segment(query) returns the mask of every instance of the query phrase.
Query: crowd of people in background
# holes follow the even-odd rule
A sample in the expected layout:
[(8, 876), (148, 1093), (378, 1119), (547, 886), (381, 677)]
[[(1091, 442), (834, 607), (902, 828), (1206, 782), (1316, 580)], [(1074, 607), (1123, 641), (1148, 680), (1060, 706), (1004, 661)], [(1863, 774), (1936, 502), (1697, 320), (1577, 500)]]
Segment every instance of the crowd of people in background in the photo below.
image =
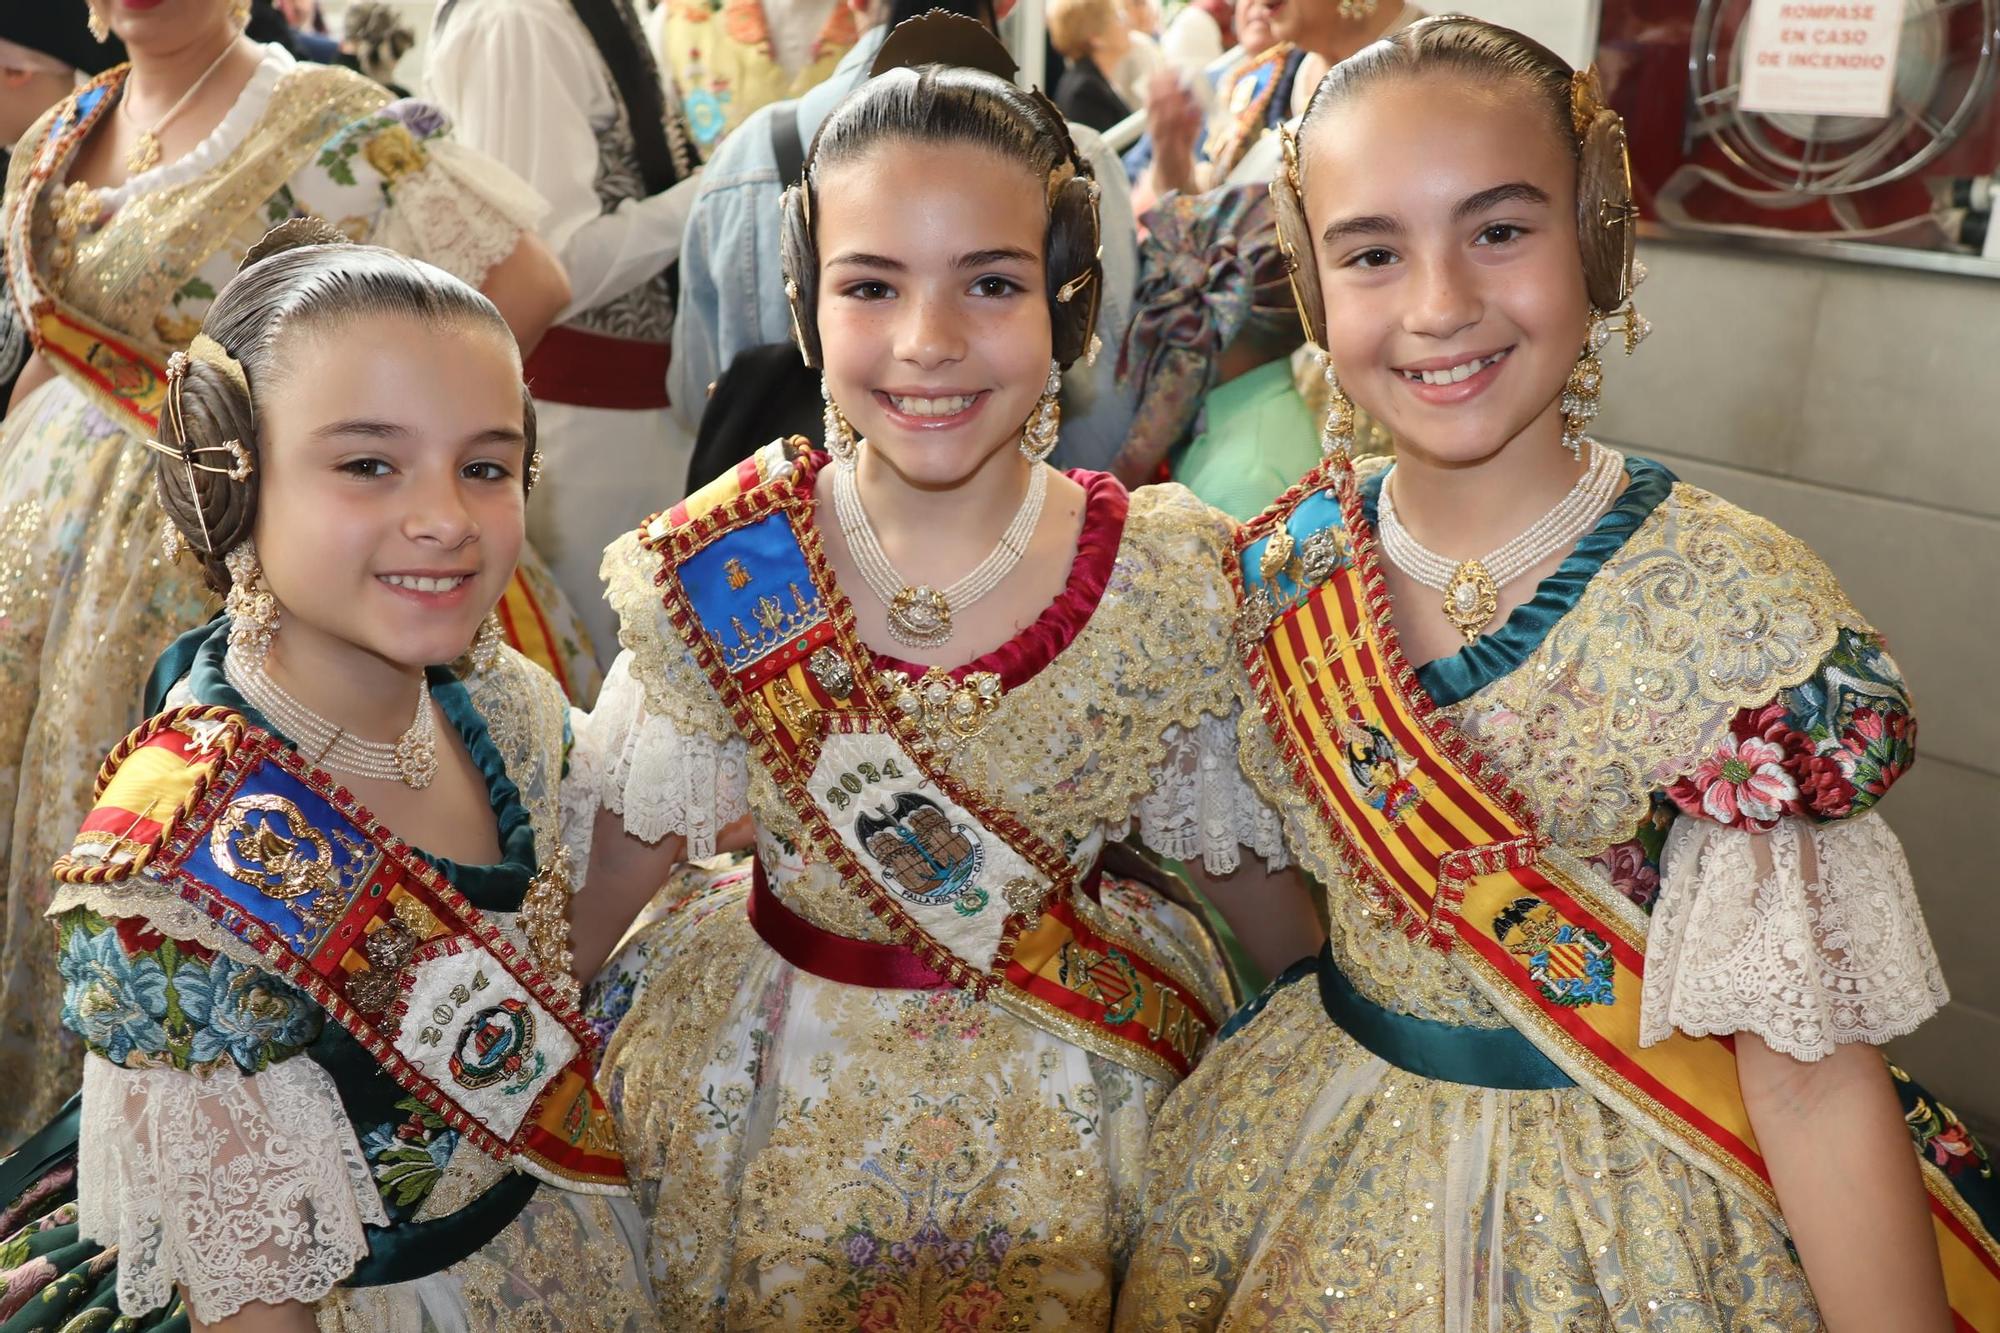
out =
[[(637, 521), (656, 500), (618, 481), (630, 470), (696, 480), (715, 475), (728, 448), (696, 449), (704, 415), (713, 413), (712, 437), (810, 432), (820, 415), (814, 388), (788, 351), (790, 324), (778, 275), (777, 197), (827, 111), (868, 74), (888, 30), (917, 13), (943, 8), (996, 28), (1015, 0), (797, 0), (793, 3), (648, 4), (642, 0), (451, 0), (439, 6), (420, 70), (403, 62), (416, 40), (406, 9), (367, 0), (338, 7), (337, 32), (316, 0), (254, 0), (245, 33), (303, 60), (356, 69), (401, 97), (418, 90), (452, 120), (456, 139), (512, 169), (548, 203), (537, 230), (562, 262), (573, 291), (562, 318), (537, 344), (531, 374), (553, 452), (587, 447), (601, 466), (566, 472), (536, 503), (530, 533), (573, 602), (589, 608), (601, 541)], [(1106, 358), (1065, 383), (1061, 459), (1070, 465), (1112, 467), (1130, 484), (1169, 476), (1190, 449), (1209, 463), (1192, 474), (1203, 497), (1250, 513), (1282, 489), (1256, 458), (1230, 463), (1232, 436), (1247, 450), (1248, 430), (1204, 430), (1204, 395), (1257, 370), (1258, 401), (1283, 415), (1258, 419), (1265, 454), (1291, 461), (1310, 455), (1317, 375), (1299, 340), (1275, 333), (1255, 358), (1202, 359), (1209, 382), (1165, 407), (1144, 401), (1147, 377), (1126, 347), (1159, 336), (1213, 340), (1213, 330), (1161, 335), (1210, 271), (1233, 263), (1248, 273), (1273, 262), (1274, 242), (1211, 228), (1222, 251), (1194, 253), (1152, 240), (1155, 218), (1238, 207), (1215, 190), (1268, 184), (1276, 159), (1272, 130), (1298, 117), (1318, 76), (1332, 62), (1417, 17), (1409, 6), (1186, 0), (1163, 14), (1156, 0), (1053, 0), (1046, 6), (1046, 84), (1098, 172), (1107, 280), (1099, 327)], [(89, 41), (79, 13), (25, 6), (9, 21), (5, 137), (11, 142), (76, 82), (118, 62), (123, 47)], [(17, 329), (0, 348), (0, 373), (18, 373), (28, 345)], [(1171, 419), (1175, 438), (1133, 440), (1132, 422)], [(601, 612), (581, 612), (602, 653), (612, 628)], [(1275, 365), (1289, 357), (1297, 387), (1287, 390)], [(1228, 492), (1211, 491), (1201, 475), (1232, 478)], [(1224, 417), (1250, 390), (1225, 394)], [(1116, 153), (1097, 136), (1121, 128)]]
[(0, 1266), (0, 1329), (162, 1331), (252, 1308), (241, 1328), (1111, 1327), (1341, 1326), (1520, 1327), (1682, 1326), (1907, 1327), (2000, 1327), (2000, 1190), (1965, 1127), (1876, 1054), (1947, 998), (1899, 844), (1868, 813), (1913, 758), (1914, 719), (1895, 662), (1811, 551), (1761, 519), (1589, 438), (1610, 339), (1641, 340), (1625, 125), (1595, 77), (1518, 32), (1392, 0), (1047, 0), (1043, 87), (1028, 89), (1000, 35), (1023, 0), (440, 0), (428, 13), (366, 0), (12, 0), (0, 6), (0, 272), (0, 1073)]

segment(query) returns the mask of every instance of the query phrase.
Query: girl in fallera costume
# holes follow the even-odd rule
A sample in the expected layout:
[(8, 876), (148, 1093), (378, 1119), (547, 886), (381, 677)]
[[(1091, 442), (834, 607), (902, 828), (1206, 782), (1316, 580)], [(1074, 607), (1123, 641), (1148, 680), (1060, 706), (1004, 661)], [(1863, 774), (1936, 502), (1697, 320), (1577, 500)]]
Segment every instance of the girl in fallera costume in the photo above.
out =
[[(528, 347), (568, 300), (562, 271), (532, 232), (540, 201), (504, 168), (452, 142), (448, 121), (433, 106), (392, 96), (352, 71), (307, 64), (242, 36), (248, 0), (91, 0), (90, 26), (121, 38), (132, 58), (79, 89), (31, 129), (12, 158), (4, 204), (8, 294), (34, 347), (0, 431), (0, 675), (0, 863), (6, 919), (0, 934), (0, 1063), (20, 1078), (21, 1095), (0, 1100), (0, 1144), (13, 1142), (44, 1120), (74, 1080), (81, 1051), (58, 1022), (61, 985), (42, 946), (47, 868), (89, 806), (96, 761), (134, 725), (147, 668), (167, 641), (214, 610), (192, 570), (158, 561), (144, 439), (156, 435), (169, 354), (184, 348), (251, 245), (288, 216), (324, 217), (348, 236), (427, 260), (487, 292)], [(531, 551), (502, 607), (516, 641), (564, 678), (580, 701), (594, 693), (595, 657)]]
[[(1630, 304), (1632, 205), (1622, 126), (1594, 82), (1521, 35), (1468, 18), (1425, 20), (1337, 66), (1317, 91), (1274, 197), (1309, 333), (1331, 357), (1328, 459), (1239, 537), (1240, 645), (1265, 726), (1244, 728), (1243, 768), (1284, 817), (1290, 846), (1328, 888), (1331, 941), (1251, 1006), (1168, 1102), (1155, 1128), (1143, 1223), (1119, 1309), (1120, 1328), (1672, 1329), (1929, 1330), (2000, 1327), (1991, 1165), (1960, 1124), (1886, 1065), (1876, 1045), (1913, 1029), (1947, 998), (1899, 844), (1873, 807), (1912, 760), (1913, 714), (1894, 662), (1814, 554), (1769, 523), (1587, 438), (1606, 337), (1646, 331)], [(1354, 404), (1394, 433), (1395, 462), (1349, 458)]]
[(635, 992), (602, 1069), (651, 1226), (651, 1266), (668, 1327), (793, 1328), (1108, 1327), (1151, 1115), (1232, 1004), (1223, 967), (1193, 914), (1101, 864), (1106, 845), (1132, 826), (1158, 851), (1228, 871), (1242, 842), (1271, 854), (1276, 829), (1236, 775), (1236, 667), (1212, 625), (1227, 613), (1226, 522), (1176, 486), (1127, 493), (1108, 475), (1050, 470), (1060, 372), (1087, 352), (1099, 291), (1094, 182), (1050, 103), (983, 72), (930, 64), (878, 74), (831, 115), (786, 203), (785, 260), (802, 348), (828, 390), (826, 453), (777, 445), (610, 548), (605, 568), (627, 645), (571, 755), (579, 791), (595, 765), (603, 793), (577, 944), (582, 971), (605, 953), (644, 893), (748, 810), (755, 818), (755, 870), (702, 878), (629, 942), (607, 985)]
[(558, 823), (567, 702), (553, 678), (503, 643), (491, 615), (523, 549), (524, 499), (536, 473), (533, 416), (511, 332), (487, 298), (440, 270), (302, 220), (261, 242), (168, 369), (159, 434), (145, 445), (170, 535), (226, 600), (224, 616), (178, 639), (154, 668), (147, 719), (104, 763), (95, 806), (56, 869), (50, 947), (65, 984), (63, 1021), (87, 1046), (81, 1094), (0, 1169), (0, 1329), (122, 1329), (644, 1329), (654, 1326), (615, 1131), (590, 1075), (595, 1055), (567, 968), (567, 873)]

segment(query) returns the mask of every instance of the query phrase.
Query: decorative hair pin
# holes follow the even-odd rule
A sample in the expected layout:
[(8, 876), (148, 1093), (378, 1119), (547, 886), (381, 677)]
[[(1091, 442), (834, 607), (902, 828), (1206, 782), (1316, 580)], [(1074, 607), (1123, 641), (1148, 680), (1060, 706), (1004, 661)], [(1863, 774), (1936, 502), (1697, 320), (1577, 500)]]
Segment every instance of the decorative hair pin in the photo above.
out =
[(1597, 114), (1606, 107), (1602, 85), (1596, 66), (1593, 64), (1573, 72), (1571, 80), (1571, 112), (1574, 132), (1580, 136), (1586, 135)]
[[(248, 379), (240, 364), (207, 334), (197, 334), (185, 352), (177, 351), (168, 360), (166, 406), (168, 418), (180, 443), (177, 447), (149, 437), (145, 442), (147, 449), (179, 460), (185, 470), (188, 493), (203, 533), (203, 555), (212, 559), (217, 555), (196, 488), (195, 472), (227, 477), (231, 482), (246, 483), (255, 475), (255, 459), (238, 438), (232, 438), (215, 445), (193, 445), (186, 427), (183, 400), (186, 375), (193, 360), (200, 360), (225, 374), (248, 396)], [(228, 460), (227, 465), (202, 459), (219, 456)]]
[(1061, 286), (1056, 293), (1056, 300), (1061, 304), (1068, 304), (1094, 277), (1095, 269), (1086, 269)]

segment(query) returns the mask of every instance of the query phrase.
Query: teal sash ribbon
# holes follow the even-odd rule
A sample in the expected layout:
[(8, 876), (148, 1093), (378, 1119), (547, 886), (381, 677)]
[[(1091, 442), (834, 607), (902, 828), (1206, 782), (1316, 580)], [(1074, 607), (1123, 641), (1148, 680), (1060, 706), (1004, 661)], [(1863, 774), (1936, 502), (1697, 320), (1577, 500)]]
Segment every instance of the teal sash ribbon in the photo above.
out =
[(1395, 1067), (1429, 1079), (1481, 1087), (1515, 1090), (1556, 1089), (1574, 1086), (1574, 1082), (1514, 1027), (1478, 1028), (1421, 1018), (1387, 1009), (1361, 994), (1335, 963), (1329, 944), (1316, 961), (1321, 1004), (1330, 1018), (1361, 1046)]

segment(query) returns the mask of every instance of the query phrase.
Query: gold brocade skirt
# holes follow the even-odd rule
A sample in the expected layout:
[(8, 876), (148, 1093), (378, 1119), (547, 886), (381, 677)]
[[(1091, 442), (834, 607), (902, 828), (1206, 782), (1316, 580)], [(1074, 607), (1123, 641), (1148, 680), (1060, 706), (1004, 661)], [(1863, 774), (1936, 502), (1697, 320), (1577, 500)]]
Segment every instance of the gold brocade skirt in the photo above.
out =
[[(650, 1224), (650, 1268), (665, 1328), (843, 1330), (1106, 1329), (1136, 1210), (1149, 1125), (1167, 1087), (955, 990), (890, 990), (840, 984), (794, 968), (761, 940), (745, 913), (750, 877), (740, 869), (709, 878), (631, 937), (610, 971), (631, 1002), (607, 1049), (601, 1076)], [(1139, 886), (1105, 876), (1101, 904), (1122, 929), (1173, 954), (1206, 958), (1219, 987), (1222, 964), (1190, 916)]]
[(1802, 1271), (1780, 1226), (1581, 1089), (1501, 1090), (1433, 1080), (1399, 1070), (1362, 1048), (1328, 1019), (1311, 975), (1272, 994), (1264, 1011), (1212, 1051), (1168, 1101), (1154, 1127), (1143, 1223), (1118, 1306), (1118, 1329), (1346, 1329), (1444, 1333), (1590, 1333), (1609, 1329), (1693, 1333), (1811, 1333), (1821, 1322)]
[[(154, 661), (177, 635), (204, 622), (217, 609), (191, 561), (169, 566), (161, 554), (162, 514), (154, 500), (151, 459), (142, 442), (59, 375), (16, 404), (0, 425), (0, 871), (5, 877), (4, 918), (0, 918), (0, 1067), (8, 1068), (16, 1094), (0, 1101), (0, 1152), (43, 1125), (80, 1081), (82, 1045), (61, 1025), (62, 989), (52, 931), (42, 915), (51, 900), (50, 866), (72, 840), (88, 811), (97, 774), (106, 754), (143, 719), (143, 690)], [(572, 679), (592, 689), (598, 672), (579, 624), (525, 549), (522, 568), (545, 613), (547, 640), (570, 662)]]

